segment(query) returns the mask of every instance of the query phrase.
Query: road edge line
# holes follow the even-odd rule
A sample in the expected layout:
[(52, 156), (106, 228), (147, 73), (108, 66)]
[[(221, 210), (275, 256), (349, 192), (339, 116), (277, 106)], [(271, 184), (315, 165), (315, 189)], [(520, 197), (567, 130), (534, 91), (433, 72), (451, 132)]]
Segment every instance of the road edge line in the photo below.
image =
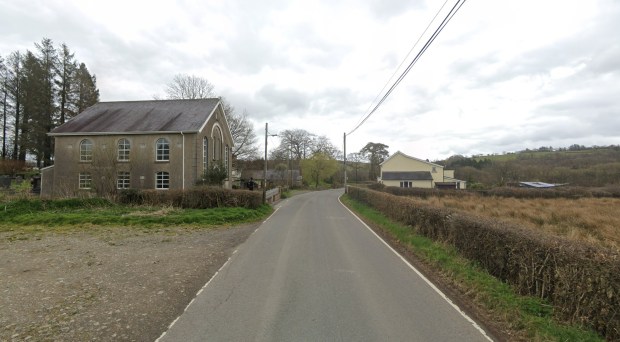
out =
[(471, 323), (473, 327), (479, 331), (488, 341), (494, 341), (481, 326), (468, 315), (446, 295), (434, 284), (416, 268), (405, 258), (393, 248), (379, 235), (371, 228), (355, 213), (344, 204), (341, 200), (342, 195), (338, 197), (339, 203), (348, 211), (359, 221), (376, 237), (397, 256), (411, 269), (421, 278), (437, 293), (450, 305), (464, 317), (467, 321)]

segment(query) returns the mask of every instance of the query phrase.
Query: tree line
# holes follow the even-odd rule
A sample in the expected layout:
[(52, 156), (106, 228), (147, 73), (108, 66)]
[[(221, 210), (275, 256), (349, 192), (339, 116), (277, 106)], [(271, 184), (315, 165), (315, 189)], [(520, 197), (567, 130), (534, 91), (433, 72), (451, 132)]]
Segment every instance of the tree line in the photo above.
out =
[(590, 187), (601, 187), (620, 184), (620, 146), (599, 146), (587, 147), (575, 144), (567, 148), (526, 150), (515, 153), (494, 156), (476, 157), (453, 156), (445, 160), (436, 162), (455, 170), (456, 178), (468, 181), (468, 188), (489, 188), (506, 185), (523, 181), (536, 181)]
[(44, 38), (38, 43), (34, 43), (35, 49), (23, 52), (18, 50), (4, 55), (0, 54), (0, 108), (2, 112), (2, 143), (1, 160), (25, 161), (28, 155), (34, 157), (39, 168), (53, 164), (53, 139), (46, 134), (88, 107), (99, 101), (99, 91), (96, 84), (96, 76), (90, 73), (85, 64), (78, 61), (67, 45), (63, 43), (56, 47), (50, 38)]

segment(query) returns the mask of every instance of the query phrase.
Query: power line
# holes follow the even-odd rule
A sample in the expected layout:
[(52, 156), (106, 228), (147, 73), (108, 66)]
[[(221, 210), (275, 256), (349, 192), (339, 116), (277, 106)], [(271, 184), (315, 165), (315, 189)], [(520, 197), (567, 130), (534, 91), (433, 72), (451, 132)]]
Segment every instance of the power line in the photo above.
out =
[(450, 11), (446, 16), (430, 38), (427, 41), (420, 51), (394, 83), (392, 85), (381, 99), (375, 106), (353, 130), (345, 135), (349, 135), (353, 133), (363, 124), (364, 124), (369, 117), (376, 112), (376, 111), (383, 103), (392, 92), (400, 83), (409, 72), (432, 43), (458, 11), (462, 6), (466, 0), (457, 0), (457, 1)]
[(379, 97), (390, 83), (402, 66), (408, 59), (413, 50), (415, 49), (422, 38), (426, 33), (430, 27), (437, 17), (441, 12), (449, 0), (445, 0), (443, 4), (429, 23), (425, 29), (419, 37), (398, 66), (377, 95), (369, 105), (366, 112), (370, 111), (370, 110)]

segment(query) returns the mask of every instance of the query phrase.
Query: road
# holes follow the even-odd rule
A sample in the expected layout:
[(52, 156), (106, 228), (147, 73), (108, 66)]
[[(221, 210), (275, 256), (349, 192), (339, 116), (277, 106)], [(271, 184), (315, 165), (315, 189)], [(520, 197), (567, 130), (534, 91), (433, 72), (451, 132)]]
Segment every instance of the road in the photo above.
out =
[(265, 221), (208, 283), (159, 341), (403, 341), (490, 341), (485, 333), (474, 323), (447, 300), (409, 265), (341, 204), (338, 199), (343, 190), (329, 190), (298, 195), (281, 202), (272, 216)]

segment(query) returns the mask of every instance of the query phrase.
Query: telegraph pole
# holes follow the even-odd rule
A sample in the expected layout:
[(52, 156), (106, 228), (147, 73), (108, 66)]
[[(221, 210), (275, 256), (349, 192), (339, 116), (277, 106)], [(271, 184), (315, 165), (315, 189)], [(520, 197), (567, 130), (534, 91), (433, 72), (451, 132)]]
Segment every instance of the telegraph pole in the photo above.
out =
[(347, 176), (346, 157), (346, 131), (343, 135), (344, 144), (344, 156), (343, 160), (344, 170), (344, 186), (345, 194), (347, 191)]
[(264, 164), (263, 177), (263, 203), (266, 203), (266, 197), (267, 177), (267, 155), (268, 147), (267, 149), (268, 139), (268, 123), (265, 123), (265, 154), (264, 158), (265, 158)]

